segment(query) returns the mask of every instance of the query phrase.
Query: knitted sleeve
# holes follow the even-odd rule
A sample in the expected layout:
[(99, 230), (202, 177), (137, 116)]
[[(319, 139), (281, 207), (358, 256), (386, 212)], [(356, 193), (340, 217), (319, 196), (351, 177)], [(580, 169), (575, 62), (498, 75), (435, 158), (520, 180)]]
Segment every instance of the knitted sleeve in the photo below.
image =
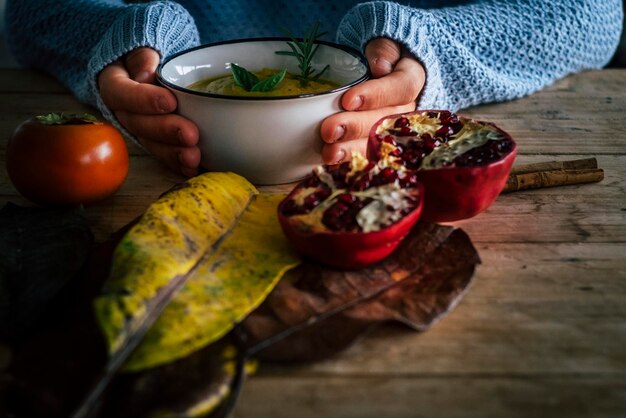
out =
[(607, 64), (618, 44), (623, 19), (622, 0), (489, 0), (478, 3), (437, 9), (417, 9), (391, 2), (379, 1), (359, 4), (350, 10), (339, 26), (338, 41), (361, 49), (374, 37), (388, 37), (405, 45), (424, 66), (426, 73), (426, 82), (418, 104), (418, 108), (442, 108), (455, 110), (482, 103), (514, 99), (535, 91), (568, 74), (586, 69), (599, 68)]
[(199, 43), (197, 30), (192, 19), (186, 11), (176, 3), (167, 1), (128, 5), (123, 0), (8, 0), (5, 13), (8, 43), (17, 59), (23, 65), (41, 69), (55, 76), (75, 94), (81, 101), (97, 106), (108, 119), (113, 119), (111, 113), (102, 102), (97, 87), (97, 75), (104, 67), (135, 48), (149, 46), (166, 56)]

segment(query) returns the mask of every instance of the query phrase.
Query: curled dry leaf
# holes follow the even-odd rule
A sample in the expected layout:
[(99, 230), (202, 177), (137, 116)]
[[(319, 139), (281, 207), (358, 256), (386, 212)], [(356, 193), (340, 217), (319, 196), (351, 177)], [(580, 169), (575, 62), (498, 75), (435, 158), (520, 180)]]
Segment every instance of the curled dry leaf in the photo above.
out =
[(228, 403), (226, 401), (242, 384), (244, 375), (254, 370), (255, 363), (246, 362), (241, 353), (228, 337), (186, 356), (181, 360), (137, 373), (124, 373), (116, 376), (104, 400), (99, 416), (120, 418), (149, 417), (209, 417), (214, 418), (223, 416)]
[(200, 261), (225, 234), (229, 232), (256, 193), (254, 187), (241, 177), (224, 173), (216, 173), (211, 176), (205, 175), (194, 178), (153, 203), (142, 216), (139, 222), (128, 231), (116, 248), (113, 257), (111, 272), (101, 294), (95, 301), (96, 315), (107, 340), (112, 357), (125, 348), (130, 337), (146, 331), (145, 321), (154, 313), (160, 314), (164, 307), (161, 302), (169, 300), (175, 291), (179, 289)]
[(299, 264), (299, 259), (282, 234), (275, 216), (276, 208), (283, 196), (275, 195), (258, 195), (241, 214), (237, 222), (210, 255), (203, 259), (168, 305), (128, 360), (125, 370), (147, 368), (181, 358), (221, 338), (263, 301), (285, 272)]
[(161, 365), (183, 357), (220, 338), (261, 302), (285, 271), (298, 264), (299, 260), (283, 237), (275, 217), (276, 206), (282, 196), (254, 196), (258, 193), (244, 178), (231, 173), (208, 173), (190, 180), (188, 184), (167, 194), (152, 205), (124, 237), (114, 252), (111, 274), (95, 303), (97, 316), (107, 338), (113, 357), (146, 325), (146, 319), (157, 316), (154, 323), (124, 366), (125, 371), (135, 371)]
[(357, 337), (374, 324), (384, 321), (399, 321), (419, 331), (424, 331), (456, 305), (469, 285), (476, 265), (481, 261), (469, 238), (462, 230), (435, 224), (419, 223), (392, 256), (370, 268), (356, 271), (337, 271), (306, 262), (288, 273), (260, 307), (242, 323), (249, 337), (249, 353), (257, 353), (260, 359), (285, 362), (318, 360), (329, 356), (349, 346)]

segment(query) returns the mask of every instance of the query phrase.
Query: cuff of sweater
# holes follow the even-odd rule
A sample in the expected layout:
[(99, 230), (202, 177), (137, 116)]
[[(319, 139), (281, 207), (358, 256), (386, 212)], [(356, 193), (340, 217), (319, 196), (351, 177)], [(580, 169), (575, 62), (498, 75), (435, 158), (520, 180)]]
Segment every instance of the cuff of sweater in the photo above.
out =
[(386, 37), (392, 39), (406, 47), (421, 63), (426, 73), (426, 82), (419, 97), (418, 108), (449, 108), (449, 101), (442, 86), (439, 60), (430, 44), (431, 38), (428, 33), (428, 28), (435, 24), (432, 14), (426, 10), (411, 8), (390, 2), (370, 2), (357, 5), (348, 12), (340, 24), (337, 36), (337, 42), (347, 44), (362, 51), (370, 40), (377, 37)]
[(88, 77), (84, 91), (77, 93), (82, 99), (95, 105), (106, 119), (110, 120), (126, 136), (135, 139), (118, 122), (112, 112), (103, 102), (98, 87), (98, 75), (105, 67), (132, 50), (142, 47), (149, 47), (155, 49), (163, 58), (199, 44), (199, 35), (193, 19), (184, 8), (172, 2), (158, 2), (147, 5), (138, 5), (130, 6), (117, 18), (92, 51), (92, 56), (88, 65)]

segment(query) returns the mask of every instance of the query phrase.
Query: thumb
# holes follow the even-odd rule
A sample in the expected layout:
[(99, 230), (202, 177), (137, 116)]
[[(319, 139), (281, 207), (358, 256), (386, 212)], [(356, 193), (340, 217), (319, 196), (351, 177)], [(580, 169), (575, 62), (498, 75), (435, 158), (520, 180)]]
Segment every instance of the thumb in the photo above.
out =
[(395, 65), (399, 60), (401, 56), (401, 46), (396, 42), (388, 38), (379, 37), (374, 39), (368, 43), (365, 49), (365, 55), (369, 65), (373, 78), (379, 78), (391, 73)]
[(160, 56), (154, 49), (143, 47), (134, 50), (127, 54), (124, 59), (124, 63), (131, 79), (141, 83), (154, 83), (156, 79), (155, 71), (160, 61)]

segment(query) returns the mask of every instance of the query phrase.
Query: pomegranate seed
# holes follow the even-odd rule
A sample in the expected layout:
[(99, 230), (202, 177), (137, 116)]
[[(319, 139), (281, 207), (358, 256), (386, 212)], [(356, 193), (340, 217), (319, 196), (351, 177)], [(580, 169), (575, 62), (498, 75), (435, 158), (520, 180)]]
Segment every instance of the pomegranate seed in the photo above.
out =
[(394, 126), (396, 128), (405, 127), (409, 125), (409, 121), (408, 118), (404, 117), (401, 117), (395, 121)]
[(393, 169), (389, 167), (385, 167), (377, 176), (379, 179), (380, 184), (388, 184), (394, 182), (397, 178), (398, 180), (398, 172)]
[(427, 149), (429, 153), (433, 151), (440, 143), (438, 140), (434, 139), (429, 135), (427, 137), (423, 137), (422, 140), (423, 147)]
[(454, 159), (453, 163), (458, 166), (478, 166), (490, 164), (501, 159), (510, 152), (512, 144), (508, 139), (497, 141), (488, 141), (487, 143), (480, 147), (472, 149)]
[(449, 125), (452, 131), (452, 134), (456, 134), (457, 133), (462, 129), (463, 125), (461, 122), (457, 122)]
[(312, 193), (305, 198), (303, 204), (304, 208), (308, 211), (310, 211), (316, 207), (320, 202), (320, 200), (316, 193)]
[(389, 167), (385, 167), (381, 172), (380, 175), (381, 175), (385, 178), (389, 178), (393, 176), (395, 176), (397, 179), (397, 175), (396, 171)]
[(371, 186), (371, 182), (372, 178), (371, 173), (367, 173), (356, 180), (352, 186), (352, 189), (358, 191), (362, 191), (367, 189)]
[(330, 220), (330, 218), (334, 219), (339, 217), (341, 215), (342, 211), (339, 209), (334, 205), (333, 205), (324, 212), (324, 216), (328, 217)]
[(435, 133), (435, 136), (445, 138), (450, 136), (454, 133), (451, 127), (446, 125), (443, 125), (445, 126), (441, 126)]
[(406, 126), (403, 126), (395, 131), (395, 134), (398, 136), (416, 136), (417, 134), (417, 132), (413, 131), (410, 127)]
[(414, 186), (418, 183), (417, 176), (414, 174), (410, 174), (400, 180), (400, 186), (403, 188), (409, 188)]
[(511, 151), (512, 146), (511, 142), (507, 139), (505, 139), (501, 140), (489, 141), (488, 143), (491, 149), (492, 149), (499, 154), (507, 154)]
[(416, 149), (412, 149), (405, 152), (402, 156), (402, 160), (405, 166), (410, 169), (417, 169), (421, 165), (424, 153)]
[(450, 111), (444, 110), (439, 114), (439, 118), (443, 124), (444, 122), (445, 124), (444, 120), (448, 120), (451, 118), (452, 114)]
[(318, 190), (316, 193), (317, 194), (319, 199), (322, 201), (329, 197), (332, 193), (331, 189), (328, 186), (324, 185), (324, 187)]
[(344, 162), (339, 165), (327, 170), (331, 175), (337, 187), (345, 187), (346, 183), (346, 177), (350, 170), (350, 162)]
[(356, 197), (354, 195), (346, 193), (344, 193), (337, 196), (337, 201), (344, 203), (349, 205), (349, 204), (353, 203), (356, 199)]
[(395, 146), (396, 144), (396, 142), (393, 137), (394, 136), (388, 135), (382, 139), (383, 142), (388, 143)]
[(338, 211), (343, 212), (349, 208), (350, 206), (347, 204), (343, 202), (337, 202), (333, 205)]
[(337, 202), (325, 211), (322, 216), (322, 223), (331, 230), (336, 231), (352, 231), (360, 228), (356, 220), (356, 216), (360, 210), (364, 205), (364, 203), (356, 198), (349, 204), (342, 202)]

